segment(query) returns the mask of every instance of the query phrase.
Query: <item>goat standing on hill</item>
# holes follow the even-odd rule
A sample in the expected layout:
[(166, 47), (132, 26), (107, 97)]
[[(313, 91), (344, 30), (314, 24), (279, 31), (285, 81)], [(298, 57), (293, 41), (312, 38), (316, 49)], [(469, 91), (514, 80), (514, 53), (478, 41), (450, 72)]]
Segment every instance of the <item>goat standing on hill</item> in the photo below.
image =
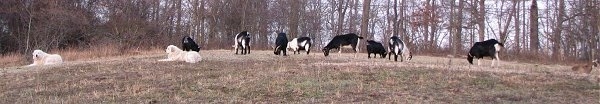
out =
[(597, 67), (598, 65), (599, 64), (597, 59), (594, 60), (590, 63), (589, 63), (582, 65), (577, 65), (573, 67), (572, 66), (572, 71), (578, 72), (579, 73), (583, 73), (590, 74), (593, 68), (593, 67)]
[(403, 60), (407, 60), (408, 61), (412, 59), (412, 54), (409, 49), (406, 45), (400, 38), (396, 36), (392, 36), (389, 41), (389, 45), (388, 50), (389, 50), (388, 55), (388, 59), (391, 60), (391, 55), (394, 55), (395, 57), (395, 61), (397, 61), (399, 55), (402, 63)]
[(189, 50), (199, 52), (200, 48), (196, 42), (190, 37), (189, 36), (185, 36), (182, 40), (182, 46), (184, 51), (191, 51)]
[(479, 60), (486, 56), (488, 56), (492, 58), (492, 62), (491, 66), (494, 66), (494, 60), (498, 61), (496, 63), (500, 62), (499, 61), (499, 58), (498, 54), (502, 47), (504, 47), (504, 45), (498, 41), (494, 39), (490, 39), (482, 42), (478, 42), (474, 43), (473, 47), (471, 48), (469, 53), (467, 59), (470, 64), (473, 64), (473, 59), (476, 58), (477, 58), (478, 62), (478, 65), (480, 65), (480, 61)]
[(55, 64), (62, 63), (62, 61), (63, 61), (61, 56), (57, 54), (49, 54), (44, 52), (40, 50), (34, 50), (32, 54), (33, 56), (33, 63), (27, 66), (45, 65)]
[(288, 45), (287, 48), (291, 49), (294, 53), (295, 55), (296, 53), (300, 54), (300, 50), (305, 50), (307, 53), (308, 55), (310, 52), (310, 48), (312, 44), (312, 42), (310, 38), (308, 37), (298, 37), (300, 38), (295, 38), (290, 41), (287, 45)]
[(377, 42), (373, 40), (367, 40), (367, 46), (368, 58), (372, 58), (370, 57), (371, 53), (373, 53), (375, 58), (378, 55), (376, 54), (380, 54), (381, 58), (385, 58), (386, 56), (386, 50), (383, 45), (379, 42)]
[(235, 48), (236, 52), (235, 54), (238, 54), (238, 50), (242, 49), (241, 50), (241, 55), (250, 54), (250, 33), (246, 31), (243, 31), (237, 34), (236, 34), (234, 42), (234, 46), (233, 47)]
[(338, 49), (340, 54), (341, 54), (341, 48), (350, 46), (355, 52), (355, 56), (356, 58), (356, 54), (359, 52), (359, 48), (358, 47), (360, 43), (360, 40), (364, 38), (359, 36), (353, 33), (349, 33), (349, 34), (335, 36), (322, 50), (325, 56), (328, 56), (331, 49)]
[(276, 55), (280, 55), (282, 51), (283, 52), (283, 56), (286, 56), (287, 54), (286, 50), (288, 45), (288, 41), (287, 37), (285, 33), (279, 33), (276, 39), (276, 44), (275, 42), (276, 46), (274, 48), (274, 54)]

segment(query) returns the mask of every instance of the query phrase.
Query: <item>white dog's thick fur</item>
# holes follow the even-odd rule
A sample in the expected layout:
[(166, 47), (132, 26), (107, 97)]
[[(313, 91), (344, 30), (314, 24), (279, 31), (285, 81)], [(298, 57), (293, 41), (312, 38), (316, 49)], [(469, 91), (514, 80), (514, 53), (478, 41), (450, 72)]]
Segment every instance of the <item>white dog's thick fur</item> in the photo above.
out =
[(32, 54), (33, 56), (33, 64), (32, 64), (28, 66), (44, 65), (57, 64), (62, 63), (62, 57), (60, 55), (56, 54), (49, 54), (44, 52), (40, 50), (34, 50)]
[(173, 45), (169, 45), (168, 47), (167, 45), (166, 51), (167, 55), (167, 59), (158, 60), (161, 61), (184, 61), (190, 63), (194, 63), (198, 62), (202, 60), (202, 58), (198, 52), (192, 51), (184, 51)]

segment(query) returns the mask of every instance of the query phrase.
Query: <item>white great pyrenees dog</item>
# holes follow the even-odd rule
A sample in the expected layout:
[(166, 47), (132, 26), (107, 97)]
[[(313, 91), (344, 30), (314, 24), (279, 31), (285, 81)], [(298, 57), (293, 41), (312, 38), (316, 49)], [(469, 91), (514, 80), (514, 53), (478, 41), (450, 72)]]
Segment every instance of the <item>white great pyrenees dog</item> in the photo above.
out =
[(34, 50), (32, 54), (33, 56), (33, 64), (27, 66), (45, 65), (56, 64), (62, 63), (62, 61), (63, 61), (61, 56), (57, 54), (49, 54), (44, 52), (40, 50)]
[(168, 45), (170, 46), (167, 46), (166, 50), (165, 50), (167, 54), (167, 59), (162, 59), (157, 61), (184, 61), (190, 63), (194, 63), (198, 62), (202, 60), (202, 58), (198, 52), (194, 51), (184, 51), (173, 45)]

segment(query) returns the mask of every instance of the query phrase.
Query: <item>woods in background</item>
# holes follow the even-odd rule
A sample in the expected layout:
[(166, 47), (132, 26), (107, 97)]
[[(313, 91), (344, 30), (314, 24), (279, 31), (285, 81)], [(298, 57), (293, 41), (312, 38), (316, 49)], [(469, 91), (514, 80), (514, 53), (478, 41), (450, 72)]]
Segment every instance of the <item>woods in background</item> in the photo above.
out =
[(206, 49), (231, 49), (232, 37), (240, 31), (250, 31), (253, 49), (269, 49), (276, 37), (269, 34), (273, 32), (286, 32), (290, 38), (304, 36), (313, 38), (315, 49), (319, 49), (334, 36), (349, 33), (356, 33), (365, 38), (385, 42), (392, 34), (396, 34), (412, 47), (413, 53), (421, 54), (434, 53), (450, 53), (458, 55), (466, 55), (467, 50), (473, 43), (494, 38), (506, 44), (505, 57), (536, 56), (560, 60), (571, 59), (587, 59), (593, 57), (599, 48), (598, 36), (600, 28), (598, 0), (550, 0), (546, 1), (526, 0), (383, 0), (1, 0), (0, 5), (0, 54), (13, 53), (27, 54), (36, 49), (48, 50), (69, 48), (86, 49), (107, 45), (114, 45), (124, 49), (158, 47), (170, 44), (178, 44), (183, 36), (190, 36)]

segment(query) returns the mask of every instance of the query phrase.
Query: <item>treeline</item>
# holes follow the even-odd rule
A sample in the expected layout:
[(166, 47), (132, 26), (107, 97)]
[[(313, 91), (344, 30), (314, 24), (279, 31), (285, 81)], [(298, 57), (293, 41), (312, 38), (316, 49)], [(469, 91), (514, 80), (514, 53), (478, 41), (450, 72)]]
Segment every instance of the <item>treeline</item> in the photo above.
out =
[(587, 59), (593, 57), (599, 48), (598, 41), (600, 19), (599, 0), (552, 0), (546, 1), (524, 0), (374, 0), (1, 0), (0, 5), (0, 54), (15, 52), (26, 54), (35, 49), (49, 50), (70, 48), (87, 49), (107, 45), (114, 45), (124, 49), (155, 47), (163, 47), (169, 44), (179, 45), (183, 36), (191, 36), (205, 49), (231, 49), (233, 36), (240, 31), (251, 31), (253, 49), (270, 49), (273, 39), (272, 32), (287, 32), (291, 37), (306, 36), (314, 38), (318, 50), (325, 43), (335, 35), (353, 32), (369, 39), (385, 42), (391, 34), (397, 34), (410, 44), (416, 53), (450, 53), (463, 55), (474, 42), (495, 38), (506, 44), (506, 57), (532, 56), (549, 57), (556, 59), (576, 58)]

